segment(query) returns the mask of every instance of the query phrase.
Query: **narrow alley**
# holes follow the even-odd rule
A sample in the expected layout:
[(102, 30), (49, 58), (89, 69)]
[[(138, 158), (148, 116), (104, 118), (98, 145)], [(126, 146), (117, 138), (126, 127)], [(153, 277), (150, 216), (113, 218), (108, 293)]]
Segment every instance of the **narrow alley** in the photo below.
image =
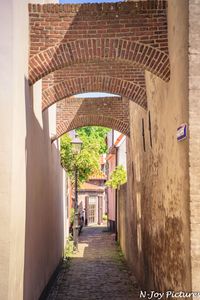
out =
[[(1, 0), (0, 5), (1, 16), (0, 65), (0, 232), (0, 300), (100, 300), (157, 299), (200, 299), (200, 29), (200, 0)], [(70, 244), (72, 252), (66, 254)]]
[(71, 258), (70, 262), (63, 265), (53, 285), (47, 298), (49, 300), (63, 300), (67, 299), (74, 300), (81, 299), (108, 300), (127, 300), (131, 299), (134, 300), (139, 299), (139, 292), (135, 278), (126, 265), (119, 249), (115, 241), (114, 235), (107, 231), (105, 226), (90, 226), (84, 228), (79, 239), (79, 251)]

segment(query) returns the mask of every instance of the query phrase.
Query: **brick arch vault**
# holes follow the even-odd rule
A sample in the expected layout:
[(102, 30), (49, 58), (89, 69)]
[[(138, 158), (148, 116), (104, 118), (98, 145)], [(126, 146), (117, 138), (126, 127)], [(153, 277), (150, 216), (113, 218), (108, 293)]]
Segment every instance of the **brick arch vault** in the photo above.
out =
[(29, 80), (30, 85), (54, 71), (74, 64), (95, 61), (101, 62), (107, 60), (115, 62), (122, 62), (131, 64), (153, 73), (165, 81), (170, 80), (170, 72), (168, 52), (167, 9), (167, 1), (153, 0), (149, 1), (134, 1), (118, 3), (113, 3), (72, 5), (68, 4), (63, 5), (53, 4), (41, 5), (29, 4), (30, 39)]
[(64, 67), (79, 63), (94, 61), (105, 61), (107, 60), (128, 63), (134, 66), (136, 65), (141, 68), (149, 71), (156, 75), (165, 81), (169, 81), (170, 77), (169, 59), (167, 53), (148, 45), (146, 45), (140, 42), (135, 42), (124, 39), (111, 38), (101, 39), (95, 38), (97, 39), (89, 39), (77, 40), (63, 44), (58, 44), (31, 57), (29, 63), (29, 83), (33, 85), (36, 81), (53, 72)]
[(67, 132), (71, 130), (85, 126), (102, 126), (114, 129), (121, 132), (129, 137), (130, 132), (129, 117), (129, 108), (128, 103), (129, 101), (120, 97), (104, 97), (102, 98), (69, 98), (61, 100), (57, 104), (57, 117), (56, 136), (52, 137), (52, 141), (57, 139), (62, 135)]
[(130, 81), (114, 77), (108, 76), (102, 76), (95, 75), (91, 76), (79, 76), (62, 81), (43, 91), (42, 108), (44, 110), (56, 102), (68, 97), (78, 94), (89, 92), (104, 92), (118, 95), (134, 101), (145, 109), (146, 109), (147, 105), (146, 97), (146, 93), (145, 89), (138, 84)]

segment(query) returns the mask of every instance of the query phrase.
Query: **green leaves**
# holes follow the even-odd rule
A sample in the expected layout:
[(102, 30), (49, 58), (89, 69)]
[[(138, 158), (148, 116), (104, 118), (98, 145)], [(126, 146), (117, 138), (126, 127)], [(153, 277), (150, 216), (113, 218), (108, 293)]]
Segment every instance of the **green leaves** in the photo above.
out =
[(102, 154), (107, 152), (107, 146), (105, 140), (105, 138), (110, 129), (98, 126), (90, 126), (86, 127), (83, 127), (77, 130), (78, 134), (82, 141), (86, 143), (87, 144), (92, 144), (93, 146), (95, 145), (96, 150), (100, 153), (98, 154)]
[(72, 149), (71, 141), (72, 141), (70, 137), (66, 134), (61, 139), (61, 152), (60, 150), (61, 162), (62, 166), (65, 168), (72, 182), (73, 185), (74, 181), (74, 176), (75, 168), (77, 169), (78, 173), (78, 183), (79, 185), (83, 183), (88, 180), (90, 175), (96, 170), (99, 168), (99, 147), (97, 143), (93, 140), (89, 141), (88, 139), (83, 140), (83, 144), (81, 152), (77, 155), (74, 155)]
[(121, 185), (127, 182), (127, 176), (126, 171), (122, 165), (118, 165), (120, 166), (117, 166), (115, 170), (111, 173), (110, 178), (106, 183), (106, 186), (110, 187), (114, 189), (118, 189), (120, 186)]
[(75, 162), (78, 172), (78, 175), (79, 183), (82, 183), (88, 180), (90, 175), (96, 170), (99, 168), (99, 155), (95, 148), (95, 145), (89, 144), (91, 145), (84, 144), (83, 142), (83, 148), (79, 155), (77, 155)]
[(71, 179), (73, 185), (74, 181), (74, 171), (76, 167), (78, 171), (78, 182), (79, 186), (83, 183), (88, 180), (90, 175), (99, 169), (99, 157), (101, 153), (106, 153), (107, 147), (105, 140), (107, 134), (109, 129), (103, 127), (94, 126), (90, 127), (84, 127), (76, 130), (80, 139), (81, 139), (83, 143), (81, 153), (75, 156), (72, 151), (71, 138), (66, 134), (62, 136), (61, 141), (61, 149), (60, 153), (61, 157), (61, 162), (62, 166), (66, 169), (69, 176)]
[(74, 161), (73, 163), (74, 157), (73, 159), (72, 145), (71, 143), (72, 139), (66, 134), (67, 135), (63, 135), (61, 139), (61, 148), (60, 152), (61, 162), (62, 166), (67, 170), (70, 175), (73, 170), (74, 170)]

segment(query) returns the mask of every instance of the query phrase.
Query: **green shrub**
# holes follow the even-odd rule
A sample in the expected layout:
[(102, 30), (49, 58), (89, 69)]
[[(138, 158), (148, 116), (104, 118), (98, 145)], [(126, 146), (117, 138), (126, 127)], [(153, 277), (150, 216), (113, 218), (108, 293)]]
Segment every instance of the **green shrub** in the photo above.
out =
[(73, 224), (75, 215), (75, 211), (74, 208), (71, 208), (70, 213), (70, 224)]
[(114, 189), (119, 189), (120, 185), (121, 185), (127, 182), (127, 176), (126, 171), (122, 165), (120, 165), (116, 167), (115, 170), (111, 173), (110, 178), (107, 182), (106, 180), (106, 186), (110, 187)]
[(73, 253), (74, 247), (73, 236), (70, 234), (66, 241), (66, 244), (64, 252), (64, 257), (67, 258), (71, 257)]
[(102, 218), (103, 218), (104, 222), (105, 221), (108, 219), (107, 214), (104, 214)]

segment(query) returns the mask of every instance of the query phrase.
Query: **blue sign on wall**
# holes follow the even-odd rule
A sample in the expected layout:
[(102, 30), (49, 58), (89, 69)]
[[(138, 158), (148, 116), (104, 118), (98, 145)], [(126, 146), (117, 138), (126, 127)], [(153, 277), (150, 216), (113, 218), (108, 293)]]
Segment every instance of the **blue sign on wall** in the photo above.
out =
[(187, 124), (185, 123), (183, 124), (181, 124), (177, 129), (177, 140), (180, 141), (181, 141), (187, 138)]

